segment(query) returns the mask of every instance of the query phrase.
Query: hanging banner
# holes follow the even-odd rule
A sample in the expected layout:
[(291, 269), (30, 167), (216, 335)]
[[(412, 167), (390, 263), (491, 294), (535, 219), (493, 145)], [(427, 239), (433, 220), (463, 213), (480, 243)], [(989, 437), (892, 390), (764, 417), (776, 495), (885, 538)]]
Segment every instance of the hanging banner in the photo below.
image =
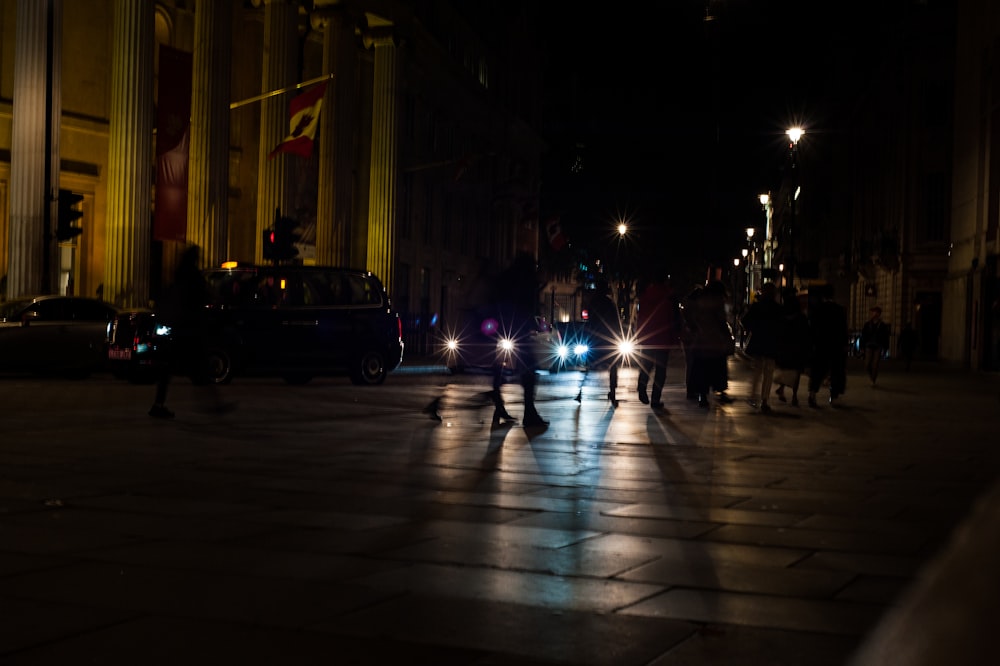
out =
[(159, 78), (156, 126), (156, 170), (153, 233), (154, 240), (184, 242), (186, 238), (188, 187), (188, 176), (192, 75), (192, 54), (161, 45), (159, 49)]

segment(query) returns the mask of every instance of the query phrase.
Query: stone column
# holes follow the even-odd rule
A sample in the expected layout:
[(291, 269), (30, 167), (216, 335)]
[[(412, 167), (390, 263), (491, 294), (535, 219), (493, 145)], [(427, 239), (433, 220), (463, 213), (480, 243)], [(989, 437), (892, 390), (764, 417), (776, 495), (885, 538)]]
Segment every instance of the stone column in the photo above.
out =
[(230, 68), (232, 24), (232, 0), (216, 0), (211, 2), (198, 2), (195, 9), (188, 193), (187, 226), (187, 240), (200, 246), (203, 264), (207, 266), (217, 266), (228, 257), (228, 205)]
[[(18, 0), (16, 10), (13, 107), (12, 116), (8, 265), (6, 294), (8, 298), (56, 291), (59, 253), (55, 233), (57, 218), (53, 199), (59, 183), (59, 133), (61, 118), (60, 89), (61, 37), (61, 0)], [(48, 27), (49, 11), (53, 12), (51, 82), (47, 77), (49, 40)], [(48, 94), (52, 96), (49, 123), (45, 120)], [(46, 205), (49, 211), (50, 229), (45, 229)]]
[(151, 195), (153, 148), (153, 87), (154, 3), (131, 0), (115, 0), (112, 37), (111, 82), (106, 230), (104, 299), (122, 307), (148, 306), (151, 232)]
[(391, 294), (396, 250), (396, 225), (398, 150), (398, 105), (397, 75), (398, 59), (397, 43), (390, 32), (380, 29), (365, 35), (365, 48), (374, 48), (373, 110), (368, 225), (367, 268), (378, 276)]
[[(258, 174), (255, 262), (263, 263), (262, 245), (260, 241), (263, 231), (272, 226), (276, 209), (280, 209), (282, 216), (293, 216), (291, 205), (294, 193), (290, 181), (290, 170), (286, 168), (287, 154), (279, 154), (269, 161), (268, 154), (289, 134), (289, 95), (278, 95), (262, 100)], [(297, 6), (289, 0), (265, 0), (262, 93), (279, 90), (294, 84)]]
[(318, 137), (319, 157), (316, 244), (316, 262), (321, 265), (348, 265), (350, 261), (350, 230), (353, 218), (354, 162), (354, 146), (353, 137), (357, 124), (356, 102), (357, 80), (357, 55), (353, 23), (350, 16), (336, 9), (314, 13), (314, 27), (324, 30), (323, 55), (323, 72), (334, 74), (321, 115)]

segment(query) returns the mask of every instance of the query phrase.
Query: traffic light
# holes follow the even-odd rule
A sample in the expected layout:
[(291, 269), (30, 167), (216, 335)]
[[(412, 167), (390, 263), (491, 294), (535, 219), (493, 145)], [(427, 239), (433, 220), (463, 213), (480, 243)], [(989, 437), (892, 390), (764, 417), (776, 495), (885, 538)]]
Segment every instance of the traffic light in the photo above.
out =
[(275, 220), (275, 226), (273, 232), (273, 259), (277, 261), (291, 260), (300, 253), (294, 244), (300, 240), (300, 235), (295, 231), (298, 224), (296, 220), (286, 217), (280, 217)]
[(274, 253), (275, 233), (273, 229), (264, 229), (262, 237), (262, 251), (264, 260), (273, 261), (275, 260)]
[(300, 253), (294, 244), (300, 240), (300, 236), (296, 231), (297, 223), (294, 219), (285, 217), (276, 217), (274, 227), (264, 230), (262, 238), (262, 253), (265, 260), (276, 262), (291, 260)]
[(75, 207), (84, 199), (84, 195), (60, 188), (58, 196), (58, 218), (56, 236), (59, 241), (68, 241), (82, 233), (82, 228), (78, 227), (73, 224), (76, 220), (83, 216), (83, 212)]

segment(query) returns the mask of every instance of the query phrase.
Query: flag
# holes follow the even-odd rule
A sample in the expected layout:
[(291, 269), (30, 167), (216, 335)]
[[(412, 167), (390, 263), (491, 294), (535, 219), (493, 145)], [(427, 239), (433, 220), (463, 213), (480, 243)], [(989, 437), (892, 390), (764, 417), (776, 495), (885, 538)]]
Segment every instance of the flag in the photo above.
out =
[(568, 243), (568, 239), (561, 230), (560, 216), (552, 216), (546, 222), (546, 231), (550, 245), (554, 251), (558, 252), (564, 248)]
[(318, 126), (319, 116), (326, 87), (326, 81), (304, 93), (292, 99), (289, 105), (290, 125), (290, 133), (282, 141), (268, 156), (269, 161), (281, 152), (286, 152), (296, 154), (306, 158), (311, 156), (315, 137)]

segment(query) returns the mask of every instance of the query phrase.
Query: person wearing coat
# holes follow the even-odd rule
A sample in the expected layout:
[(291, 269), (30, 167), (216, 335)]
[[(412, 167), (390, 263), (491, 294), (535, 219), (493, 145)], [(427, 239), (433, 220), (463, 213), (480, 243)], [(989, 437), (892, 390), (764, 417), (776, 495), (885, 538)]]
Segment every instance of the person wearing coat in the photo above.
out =
[(811, 352), (809, 321), (801, 306), (795, 288), (788, 287), (782, 290), (781, 300), (782, 318), (778, 355), (776, 361), (775, 381), (778, 385), (775, 393), (781, 402), (787, 401), (784, 390), (787, 385), (791, 390), (791, 406), (799, 406), (798, 392), (802, 375), (805, 371)]
[(719, 402), (729, 402), (724, 393), (728, 385), (727, 359), (733, 350), (733, 339), (726, 311), (727, 294), (725, 285), (721, 281), (712, 280), (703, 288), (694, 292), (685, 300), (683, 314), (692, 359), (690, 388), (697, 398), (699, 407), (709, 408), (708, 393), (713, 388), (720, 393)]
[(750, 401), (751, 407), (758, 408), (763, 414), (771, 411), (768, 401), (771, 389), (776, 360), (779, 354), (782, 323), (782, 312), (777, 300), (777, 287), (772, 281), (764, 284), (756, 300), (747, 311), (741, 322), (749, 337), (745, 353), (754, 360), (754, 373)]

